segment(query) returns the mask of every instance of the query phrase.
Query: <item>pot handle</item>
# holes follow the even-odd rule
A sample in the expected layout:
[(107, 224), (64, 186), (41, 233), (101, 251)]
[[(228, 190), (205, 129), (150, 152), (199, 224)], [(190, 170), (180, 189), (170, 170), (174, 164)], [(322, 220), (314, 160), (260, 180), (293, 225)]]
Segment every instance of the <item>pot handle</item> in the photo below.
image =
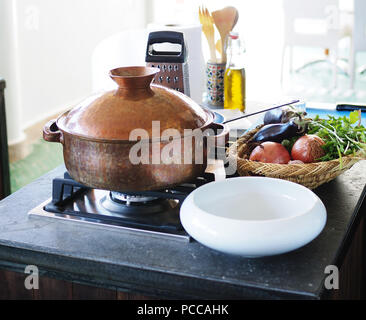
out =
[(228, 144), (229, 138), (229, 134), (230, 130), (228, 126), (224, 124), (212, 123), (209, 127), (209, 129), (213, 129), (216, 133), (220, 130), (221, 132), (217, 134), (208, 136), (207, 138), (210, 139), (214, 139), (214, 148), (210, 148), (209, 153), (209, 157), (215, 159), (221, 159), (225, 156), (226, 146)]
[(46, 123), (43, 129), (43, 139), (49, 142), (58, 142), (63, 144), (63, 137), (62, 133), (59, 129), (56, 123), (56, 119), (54, 119)]
[(230, 130), (228, 126), (224, 124), (214, 123), (212, 123), (209, 127), (210, 129), (214, 129), (216, 131), (220, 130), (222, 131), (218, 134), (213, 136), (210, 136), (215, 139), (215, 146), (224, 148), (228, 143), (229, 139), (229, 134)]

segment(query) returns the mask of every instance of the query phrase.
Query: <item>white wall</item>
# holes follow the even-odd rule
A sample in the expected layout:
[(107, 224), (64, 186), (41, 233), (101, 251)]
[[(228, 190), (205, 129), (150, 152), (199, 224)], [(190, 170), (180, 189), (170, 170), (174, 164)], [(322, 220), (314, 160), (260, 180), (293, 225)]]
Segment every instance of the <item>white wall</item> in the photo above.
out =
[[(284, 41), (284, 13), (282, 0), (199, 0), (153, 0), (151, 19), (163, 23), (183, 23), (188, 24), (198, 22), (198, 7), (202, 5), (206, 6), (210, 12), (221, 9), (227, 6), (235, 6), (239, 11), (239, 19), (235, 29), (245, 41), (246, 49), (245, 59), (246, 65), (246, 94), (248, 100), (273, 103), (280, 100), (289, 93), (286, 88), (282, 88), (280, 83), (282, 52)], [(323, 50), (307, 51), (300, 48), (294, 55), (294, 66), (299, 67), (310, 61), (324, 58)], [(339, 0), (341, 10), (352, 12), (353, 8), (353, 0)], [(205, 58), (208, 59), (209, 53), (206, 37), (202, 36), (202, 45)], [(289, 59), (286, 53), (284, 70), (288, 71)], [(301, 97), (304, 92), (296, 91), (295, 97)], [(216, 29), (216, 40), (220, 37)], [(342, 47), (347, 49), (347, 44)], [(301, 90), (305, 89), (300, 85)], [(315, 2), (318, 0), (310, 0)]]
[(20, 123), (21, 113), (20, 107), (21, 103), (21, 98), (17, 91), (20, 86), (20, 82), (18, 68), (19, 65), (18, 60), (18, 52), (17, 48), (18, 46), (17, 37), (15, 37), (16, 29), (14, 11), (14, 2), (6, 0), (0, 0), (0, 76), (5, 79), (7, 83), (7, 87), (5, 90), (7, 125), (9, 142), (17, 143), (24, 139), (24, 135), (22, 132), (22, 124)]
[[(283, 19), (282, 0), (203, 0), (199, 1), (193, 0), (154, 0), (153, 13), (153, 20), (167, 23), (193, 23), (199, 21), (198, 14), (198, 7), (202, 5), (206, 6), (210, 12), (221, 9), (227, 6), (233, 6), (237, 8), (239, 12), (239, 19), (234, 31), (239, 31), (240, 37), (245, 41), (246, 51), (245, 57), (246, 61), (247, 89), (247, 99), (255, 101), (272, 101), (281, 96), (280, 74), (281, 66), (281, 57), (283, 41)], [(202, 36), (202, 47), (207, 61), (209, 52), (206, 38)], [(219, 40), (219, 34), (216, 29), (216, 39)]]
[(19, 141), (22, 137), (21, 130), (48, 116), (66, 108), (91, 93), (91, 58), (93, 50), (101, 40), (122, 30), (145, 27), (146, 21), (145, 0), (0, 0), (0, 75), (7, 80), (6, 98), (7, 108), (8, 134), (9, 144)]

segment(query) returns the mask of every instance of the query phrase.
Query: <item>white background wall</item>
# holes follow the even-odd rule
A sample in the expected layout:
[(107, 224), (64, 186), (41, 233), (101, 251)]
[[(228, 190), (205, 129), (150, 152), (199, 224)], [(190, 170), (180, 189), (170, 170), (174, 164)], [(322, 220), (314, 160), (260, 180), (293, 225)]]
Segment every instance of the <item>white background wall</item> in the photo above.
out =
[(6, 97), (7, 109), (8, 137), (10, 145), (22, 139), (21, 130), (48, 116), (54, 114), (90, 94), (91, 90), (91, 58), (93, 50), (100, 41), (110, 35), (126, 29), (144, 27), (146, 21), (145, 0), (14, 0), (0, 0), (0, 74), (7, 82)]
[[(7, 80), (6, 93), (9, 143), (14, 143), (22, 138), (21, 130), (32, 124), (64, 109), (90, 94), (92, 89), (91, 57), (94, 49), (101, 40), (127, 29), (142, 29), (148, 22), (183, 24), (198, 23), (198, 6), (204, 4), (211, 11), (232, 5), (239, 9), (239, 19), (236, 29), (244, 40), (246, 45), (247, 99), (259, 101), (272, 101), (282, 94), (279, 78), (280, 74), (283, 39), (283, 19), (282, 0), (229, 0), (224, 2), (219, 0), (36, 0), (0, 0), (0, 76)], [(207, 42), (203, 36), (202, 48), (207, 52)], [(344, 4), (350, 4), (352, 0), (340, 0)], [(126, 51), (131, 45), (126, 42)], [(320, 49), (321, 59), (323, 54)]]
[[(198, 7), (203, 4), (210, 12), (221, 9), (226, 6), (235, 6), (239, 11), (239, 18), (235, 30), (239, 32), (241, 38), (245, 41), (246, 51), (247, 99), (263, 101), (274, 99), (281, 95), (280, 76), (282, 46), (283, 44), (283, 17), (282, 0), (228, 0), (223, 2), (222, 0), (203, 0), (199, 1), (193, 0), (154, 0), (155, 5), (153, 12), (154, 20), (161, 21), (165, 23), (189, 23), (198, 22)], [(202, 36), (203, 41), (202, 44), (206, 60), (208, 59), (208, 47), (206, 38)], [(219, 34), (216, 30), (216, 39), (219, 39)], [(266, 89), (265, 96), (262, 88)]]
[[(286, 93), (281, 86), (280, 80), (281, 70), (281, 60), (284, 41), (284, 13), (282, 0), (199, 0), (153, 0), (154, 4), (152, 12), (153, 19), (162, 23), (191, 23), (198, 22), (198, 7), (203, 4), (210, 12), (221, 9), (226, 6), (235, 6), (239, 11), (239, 20), (234, 30), (239, 32), (241, 38), (244, 39), (246, 50), (245, 59), (247, 82), (246, 92), (247, 100), (273, 103), (281, 99)], [(320, 59), (324, 59), (323, 48), (316, 49), (308, 55), (306, 51), (301, 48), (294, 57), (294, 65), (300, 67), (304, 62)], [(353, 0), (339, 0), (340, 9), (346, 11), (352, 11), (353, 5)], [(206, 39), (203, 35), (202, 45), (206, 60), (208, 59), (208, 47)], [(285, 69), (288, 68), (288, 59), (286, 59)], [(219, 34), (216, 30), (216, 39), (219, 39)], [(312, 1), (316, 2), (316, 0), (302, 0), (305, 1)], [(295, 94), (300, 94), (303, 92), (298, 92)]]

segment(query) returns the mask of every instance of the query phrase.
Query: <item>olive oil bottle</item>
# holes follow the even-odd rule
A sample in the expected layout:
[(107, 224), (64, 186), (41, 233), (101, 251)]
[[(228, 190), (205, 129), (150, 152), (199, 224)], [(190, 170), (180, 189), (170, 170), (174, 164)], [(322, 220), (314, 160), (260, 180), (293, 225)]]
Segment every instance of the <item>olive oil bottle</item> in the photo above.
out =
[(224, 109), (238, 109), (244, 113), (246, 107), (245, 103), (246, 97), (246, 77), (244, 65), (244, 53), (245, 51), (239, 37), (238, 33), (234, 32), (230, 32), (228, 37), (227, 56), (228, 57), (224, 79)]

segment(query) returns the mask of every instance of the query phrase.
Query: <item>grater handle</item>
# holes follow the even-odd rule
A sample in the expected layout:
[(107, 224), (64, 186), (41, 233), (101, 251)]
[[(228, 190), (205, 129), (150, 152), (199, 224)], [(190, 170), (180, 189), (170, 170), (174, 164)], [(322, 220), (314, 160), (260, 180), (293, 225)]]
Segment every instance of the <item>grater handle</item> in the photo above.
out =
[(170, 31), (155, 31), (157, 32), (152, 32), (149, 34), (148, 45), (154, 44), (157, 43), (161, 43), (166, 42), (179, 44), (184, 45), (184, 37), (182, 32)]
[[(186, 49), (183, 32), (167, 31), (156, 31), (149, 34), (146, 52), (146, 62), (161, 62), (163, 57), (165, 62), (185, 63), (186, 58)], [(181, 51), (178, 55), (167, 52), (159, 54), (154, 55), (151, 51), (151, 45), (159, 43), (163, 43), (165, 42), (172, 43), (181, 45)]]

